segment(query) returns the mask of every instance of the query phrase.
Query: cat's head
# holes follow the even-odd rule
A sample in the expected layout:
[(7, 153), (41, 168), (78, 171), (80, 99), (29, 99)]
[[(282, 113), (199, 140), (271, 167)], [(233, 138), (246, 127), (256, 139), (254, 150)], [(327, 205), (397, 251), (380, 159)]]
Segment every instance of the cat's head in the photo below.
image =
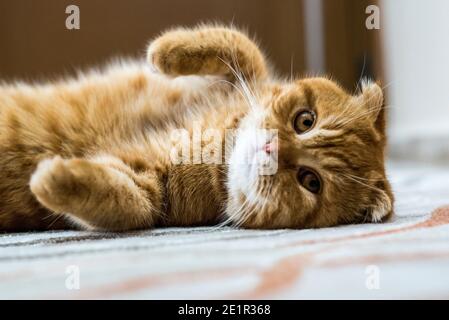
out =
[[(229, 200), (226, 213), (229, 219), (241, 226), (255, 228), (308, 228), (333, 226), (341, 224), (382, 221), (393, 213), (393, 195), (384, 170), (385, 128), (385, 118), (382, 89), (376, 83), (363, 83), (360, 95), (353, 96), (347, 93), (334, 82), (324, 78), (311, 78), (288, 83), (271, 85), (257, 93), (257, 106), (253, 106), (241, 123), (229, 166), (228, 181)], [(273, 159), (277, 157), (275, 173), (266, 175), (260, 173), (261, 161), (248, 161), (248, 159)], [(253, 129), (267, 129), (278, 134), (265, 134), (262, 139)]]

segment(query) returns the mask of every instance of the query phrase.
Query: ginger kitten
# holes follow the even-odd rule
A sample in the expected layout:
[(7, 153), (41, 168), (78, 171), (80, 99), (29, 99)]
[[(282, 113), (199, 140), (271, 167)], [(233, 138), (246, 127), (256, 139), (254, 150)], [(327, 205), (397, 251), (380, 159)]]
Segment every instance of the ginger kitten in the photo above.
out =
[[(384, 170), (385, 126), (382, 89), (376, 84), (366, 83), (358, 96), (349, 95), (335, 83), (325, 78), (279, 80), (270, 75), (263, 55), (255, 43), (238, 30), (217, 26), (202, 26), (192, 29), (174, 29), (163, 34), (151, 43), (148, 50), (148, 63), (121, 63), (100, 72), (92, 72), (67, 81), (38, 85), (20, 84), (0, 85), (0, 230), (11, 231), (78, 227), (101, 230), (126, 230), (170, 226), (208, 225), (226, 223), (252, 228), (313, 228), (368, 221), (380, 221), (392, 214), (393, 196)], [(198, 127), (202, 130), (211, 129), (223, 139), (229, 129), (235, 129), (235, 140), (211, 150), (223, 163), (214, 163), (206, 161), (174, 163), (173, 155), (178, 143), (173, 138), (173, 133), (182, 128), (192, 140)], [(245, 160), (259, 158), (271, 161), (276, 155), (276, 171), (261, 175), (262, 162)], [(276, 133), (260, 139), (250, 133), (263, 128)], [(230, 147), (230, 159), (225, 159), (224, 147)], [(200, 146), (206, 148), (207, 139), (201, 139)]]

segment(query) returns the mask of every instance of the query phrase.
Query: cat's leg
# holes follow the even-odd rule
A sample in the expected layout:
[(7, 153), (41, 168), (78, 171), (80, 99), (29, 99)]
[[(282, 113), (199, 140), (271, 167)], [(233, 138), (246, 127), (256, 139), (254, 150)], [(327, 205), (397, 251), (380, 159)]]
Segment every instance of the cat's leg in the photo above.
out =
[(152, 227), (156, 220), (161, 210), (163, 198), (161, 186), (156, 176), (148, 173), (137, 174), (128, 166), (118, 159), (111, 157), (105, 157), (90, 159), (63, 159), (59, 157), (41, 161), (32, 177), (30, 183), (31, 190), (41, 204), (55, 213), (67, 215), (68, 218), (95, 229), (108, 230), (127, 230)]
[(159, 71), (172, 76), (189, 75), (220, 75), (232, 78), (233, 76), (228, 64), (242, 73), (246, 79), (259, 80), (266, 78), (268, 73), (265, 58), (256, 44), (240, 31), (231, 28), (202, 26), (192, 29), (188, 29), (180, 28), (166, 32), (152, 42), (148, 49), (148, 60)]

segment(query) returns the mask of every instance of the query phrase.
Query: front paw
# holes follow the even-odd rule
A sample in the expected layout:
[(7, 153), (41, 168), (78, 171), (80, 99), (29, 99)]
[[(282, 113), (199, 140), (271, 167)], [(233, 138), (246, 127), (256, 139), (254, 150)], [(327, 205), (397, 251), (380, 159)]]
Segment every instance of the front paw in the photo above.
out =
[(200, 40), (197, 32), (182, 30), (175, 30), (166, 33), (153, 41), (149, 46), (147, 52), (147, 60), (153, 71), (172, 76), (181, 76), (197, 74), (202, 74), (207, 73), (212, 70), (204, 70), (208, 68), (217, 69), (213, 66), (212, 59), (215, 63), (218, 53), (215, 48), (208, 48), (207, 43), (204, 42), (204, 39)]
[(84, 197), (88, 196), (89, 190), (86, 178), (85, 165), (82, 164), (84, 160), (76, 159), (65, 160), (60, 157), (54, 157), (54, 158), (41, 161), (31, 178), (30, 183), (30, 188), (33, 193), (41, 204), (50, 209), (56, 212), (64, 212), (69, 211)]
[(177, 59), (176, 54), (173, 53), (172, 46), (168, 41), (163, 38), (159, 38), (152, 42), (147, 51), (147, 60), (149, 64), (152, 71), (156, 73), (163, 73), (169, 75), (176, 75), (178, 67)]

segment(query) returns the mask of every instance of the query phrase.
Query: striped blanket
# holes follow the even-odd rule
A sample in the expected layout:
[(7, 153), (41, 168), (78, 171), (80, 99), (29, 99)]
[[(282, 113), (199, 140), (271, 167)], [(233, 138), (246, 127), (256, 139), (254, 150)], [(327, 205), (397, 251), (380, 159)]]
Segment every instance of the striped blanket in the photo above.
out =
[(392, 221), (384, 224), (355, 225), (315, 230), (240, 230), (229, 228), (170, 228), (120, 234), (66, 231), (36, 233), (0, 234), (0, 298), (7, 299), (194, 299), (249, 298), (299, 299), (320, 298), (328, 299), (417, 298), (449, 298), (449, 168), (427, 166), (409, 163), (390, 163), (388, 170), (396, 196), (396, 214)]

